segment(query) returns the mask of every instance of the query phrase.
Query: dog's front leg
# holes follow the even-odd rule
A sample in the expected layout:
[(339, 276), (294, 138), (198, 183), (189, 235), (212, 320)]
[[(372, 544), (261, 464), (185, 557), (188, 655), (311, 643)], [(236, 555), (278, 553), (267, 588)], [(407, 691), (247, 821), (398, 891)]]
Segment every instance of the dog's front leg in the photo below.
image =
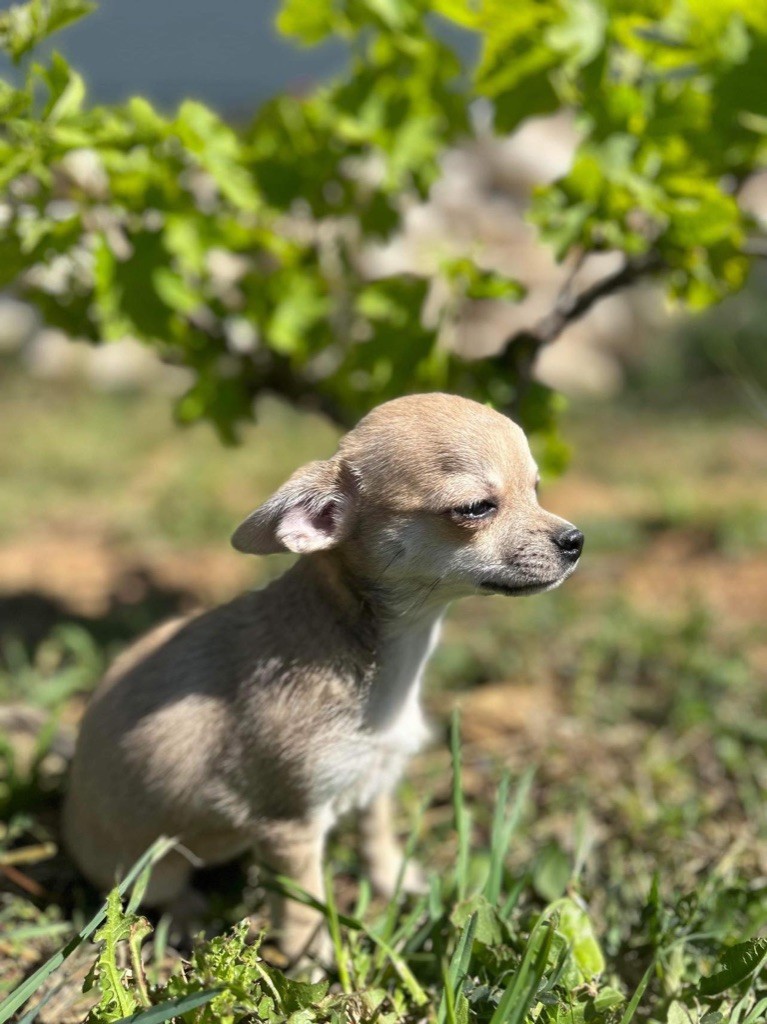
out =
[(402, 871), (402, 889), (406, 892), (416, 893), (426, 891), (426, 880), (420, 865), (414, 861), (408, 861), (403, 870), (404, 852), (396, 836), (394, 825), (393, 799), (389, 793), (378, 795), (361, 813), (360, 822), (361, 854), (366, 864), (373, 889), (380, 895), (389, 898), (394, 894)]
[[(323, 820), (272, 822), (260, 828), (256, 844), (256, 854), (260, 861), (276, 874), (289, 878), (308, 894), (324, 903), (323, 854), (328, 826)], [(270, 900), (273, 927), (281, 949), (292, 966), (301, 966), (309, 960), (327, 963), (332, 959), (332, 947), (322, 914), (314, 908), (280, 894), (274, 894)]]

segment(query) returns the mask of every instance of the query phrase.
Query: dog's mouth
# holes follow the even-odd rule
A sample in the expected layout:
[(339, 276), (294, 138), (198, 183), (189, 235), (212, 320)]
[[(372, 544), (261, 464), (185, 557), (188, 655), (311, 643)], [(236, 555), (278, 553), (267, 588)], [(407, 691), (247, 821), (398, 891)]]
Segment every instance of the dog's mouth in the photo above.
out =
[(525, 596), (539, 594), (555, 589), (571, 576), (577, 567), (577, 560), (568, 565), (561, 574), (549, 580), (533, 583), (524, 583), (514, 584), (495, 579), (489, 579), (482, 581), (479, 585), (480, 590), (487, 593), (503, 594), (509, 596)]
[(479, 588), (488, 593), (503, 594), (509, 596), (519, 596), (532, 595), (545, 592), (557, 586), (562, 581), (558, 579), (550, 582), (538, 584), (510, 585), (491, 580), (482, 582)]

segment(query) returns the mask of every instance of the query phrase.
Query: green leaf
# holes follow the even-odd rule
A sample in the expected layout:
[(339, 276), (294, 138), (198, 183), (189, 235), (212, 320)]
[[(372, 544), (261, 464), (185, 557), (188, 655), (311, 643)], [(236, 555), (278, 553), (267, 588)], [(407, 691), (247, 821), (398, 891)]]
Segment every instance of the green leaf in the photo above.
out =
[(123, 911), (120, 889), (114, 888), (107, 897), (105, 922), (95, 934), (94, 939), (101, 947), (94, 969), (97, 974), (101, 996), (98, 1005), (92, 1008), (88, 1017), (89, 1024), (107, 1024), (130, 1017), (144, 1004), (148, 1001), (145, 989), (140, 988), (135, 978), (131, 981), (131, 970), (118, 964), (118, 950), (122, 942), (131, 945), (132, 963), (140, 963), (140, 947), (142, 940), (152, 931), (148, 922), (129, 911)]
[(47, 68), (37, 64), (33, 66), (32, 73), (45, 83), (48, 89), (49, 97), (43, 111), (43, 119), (50, 124), (56, 124), (80, 113), (86, 93), (84, 81), (80, 75), (72, 69), (60, 54), (53, 53)]
[(720, 970), (708, 977), (702, 978), (700, 984), (700, 992), (706, 996), (718, 996), (750, 977), (763, 965), (767, 955), (767, 939), (759, 938), (736, 944), (726, 950), (719, 960)]
[(199, 308), (202, 302), (202, 296), (184, 278), (167, 267), (159, 267), (152, 273), (152, 281), (157, 294), (164, 304), (180, 313), (187, 315), (192, 313)]
[(532, 881), (534, 888), (542, 898), (548, 901), (553, 901), (562, 896), (572, 875), (572, 865), (569, 857), (556, 842), (550, 842), (541, 852), (537, 858), (533, 868)]
[(494, 271), (481, 268), (472, 260), (467, 257), (445, 261), (441, 265), (441, 271), (461, 295), (470, 299), (493, 299), (518, 300), (525, 296), (525, 289), (520, 283)]
[(503, 929), (496, 910), (483, 895), (477, 894), (459, 903), (454, 908), (450, 917), (451, 922), (457, 927), (462, 928), (472, 916), (476, 919), (475, 924), (474, 939), (483, 945), (494, 946), (501, 942)]
[(244, 164), (245, 153), (237, 133), (206, 106), (195, 101), (185, 100), (179, 109), (173, 128), (179, 139), (188, 151), (215, 182), (222, 195), (241, 211), (257, 212), (262, 204), (253, 178)]
[(596, 58), (604, 46), (605, 36), (608, 26), (608, 15), (604, 4), (596, 0), (570, 0), (565, 9), (566, 13), (565, 19), (551, 26), (547, 33), (547, 40), (550, 46), (561, 54), (566, 64), (576, 68), (587, 64)]
[(697, 1013), (694, 1018), (689, 1011), (683, 1004), (676, 1000), (670, 1003), (667, 1013), (666, 1020), (666, 1024), (694, 1024), (697, 1019)]
[(592, 923), (586, 910), (572, 899), (562, 901), (557, 928), (567, 941), (576, 964), (584, 980), (590, 982), (605, 971), (605, 959), (593, 929)]
[[(438, 180), (443, 153), (470, 134), (476, 99), (488, 100), (497, 132), (512, 131), (533, 115), (571, 111), (579, 136), (569, 172), (536, 192), (530, 213), (539, 239), (551, 245), (558, 260), (614, 250), (629, 258), (653, 252), (653, 273), (673, 299), (697, 310), (741, 288), (752, 263), (751, 222), (736, 200), (737, 185), (762, 168), (767, 150), (767, 21), (763, 5), (740, 0), (617, 3), (595, 0), (284, 0), (278, 29), (307, 44), (334, 39), (347, 41), (350, 59), (337, 78), (297, 95), (279, 96), (236, 125), (194, 100), (183, 102), (174, 117), (163, 117), (141, 96), (117, 106), (92, 107), (79, 75), (59, 55), (32, 69), (23, 88), (0, 81), (0, 206), (5, 213), (0, 248), (0, 282), (31, 300), (48, 323), (97, 342), (131, 333), (193, 371), (195, 382), (179, 406), (180, 419), (207, 418), (230, 441), (262, 392), (276, 389), (292, 401), (321, 404), (346, 424), (383, 400), (414, 390), (452, 389), (512, 413), (527, 427), (547, 472), (562, 471), (569, 454), (556, 426), (561, 406), (531, 378), (532, 343), (516, 343), (498, 356), (473, 361), (445, 345), (449, 312), (474, 301), (516, 301), (523, 287), (475, 259), (448, 260), (436, 270), (369, 280), (366, 255), (374, 242), (398, 234), (406, 211)], [(91, 8), (82, 0), (31, 0), (0, 13), (0, 43), (17, 59), (43, 38)], [(73, 148), (91, 152), (105, 176), (97, 197), (58, 171)], [(252, 325), (259, 338), (257, 353), (228, 352), (228, 327), (234, 316)], [(439, 321), (425, 297), (437, 294), (447, 280), (453, 301)], [(480, 58), (471, 58), (454, 31), (470, 34)], [(57, 290), (50, 286), (52, 266), (67, 277)], [(449, 22), (448, 32), (436, 31), (434, 14)], [(229, 279), (218, 271), (230, 261), (238, 267)]]
[(594, 1008), (599, 1013), (605, 1013), (623, 1004), (626, 1000), (625, 994), (608, 985), (601, 988), (598, 993), (594, 998)]
[(280, 972), (275, 972), (272, 979), (282, 1001), (282, 1007), (285, 1012), (291, 1014), (304, 1010), (316, 1008), (322, 1003), (328, 993), (329, 983), (325, 981), (310, 983), (290, 978)]
[(278, 299), (266, 328), (266, 332), (273, 347), (280, 353), (291, 354), (306, 350), (307, 334), (315, 324), (326, 316), (330, 309), (329, 297), (324, 293), (323, 281), (312, 275), (295, 271), (289, 275)]
[(96, 9), (96, 4), (88, 0), (28, 0), (28, 2), (12, 5), (7, 11), (0, 13), (0, 48), (4, 49), (15, 62), (42, 42), (51, 35)]
[(275, 20), (278, 31), (285, 35), (292, 36), (306, 45), (316, 45), (340, 27), (333, 0), (285, 0)]

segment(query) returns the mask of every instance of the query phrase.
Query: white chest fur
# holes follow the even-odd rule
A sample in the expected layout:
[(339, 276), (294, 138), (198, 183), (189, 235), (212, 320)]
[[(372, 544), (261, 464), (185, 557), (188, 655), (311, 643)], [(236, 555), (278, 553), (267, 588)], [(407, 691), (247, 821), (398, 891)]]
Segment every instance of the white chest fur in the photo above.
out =
[(368, 693), (361, 727), (351, 735), (339, 737), (323, 752), (314, 780), (316, 797), (323, 803), (328, 802), (336, 813), (342, 813), (355, 807), (364, 807), (377, 795), (391, 790), (396, 784), (410, 757), (418, 751), (428, 737), (428, 730), (420, 707), (420, 688), (425, 665), (438, 640), (442, 611), (403, 628), (393, 627), (385, 638), (380, 652), (379, 667)]

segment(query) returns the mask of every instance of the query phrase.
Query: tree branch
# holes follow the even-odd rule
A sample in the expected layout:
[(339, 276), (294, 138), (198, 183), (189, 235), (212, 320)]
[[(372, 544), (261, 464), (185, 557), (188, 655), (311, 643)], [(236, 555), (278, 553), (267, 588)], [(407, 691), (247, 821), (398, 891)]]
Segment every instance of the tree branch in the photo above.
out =
[(535, 363), (542, 349), (557, 339), (569, 325), (580, 319), (599, 301), (633, 284), (662, 266), (661, 256), (653, 250), (633, 260), (627, 260), (621, 268), (577, 293), (572, 292), (573, 274), (569, 275), (555, 303), (554, 308), (531, 329), (523, 329), (510, 336), (494, 359), (499, 369), (509, 374), (515, 386), (515, 396), (507, 411), (512, 415), (519, 416), (523, 401), (532, 382)]
[(321, 413), (341, 427), (348, 428), (352, 425), (353, 419), (349, 413), (331, 397), (323, 393), (319, 382), (302, 374), (294, 368), (288, 358), (269, 349), (268, 360), (256, 368), (248, 388), (254, 397), (264, 392), (270, 392), (282, 399), (286, 399), (299, 408), (309, 411)]
[(556, 340), (569, 325), (580, 319), (599, 301), (631, 285), (661, 267), (662, 261), (658, 253), (652, 250), (634, 260), (627, 260), (620, 269), (606, 276), (578, 293), (573, 294), (568, 284), (559, 295), (552, 311), (544, 317), (530, 330), (519, 330), (504, 343), (504, 352), (519, 339), (534, 343), (537, 350)]

